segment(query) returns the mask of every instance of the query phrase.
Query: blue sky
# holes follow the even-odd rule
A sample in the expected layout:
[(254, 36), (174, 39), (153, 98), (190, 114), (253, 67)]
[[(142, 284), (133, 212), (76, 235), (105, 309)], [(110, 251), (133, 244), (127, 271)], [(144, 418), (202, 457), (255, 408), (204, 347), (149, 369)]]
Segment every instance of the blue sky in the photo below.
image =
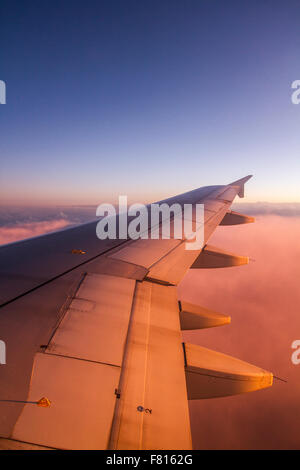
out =
[(186, 191), (202, 185), (226, 183), (250, 173), (256, 176), (248, 185), (247, 201), (299, 201), (300, 149), (299, 133), (300, 107), (291, 103), (291, 83), (300, 77), (300, 34), (299, 25), (300, 3), (296, 1), (257, 0), (231, 1), (212, 0), (94, 1), (4, 1), (0, 9), (0, 78), (7, 84), (7, 104), (0, 106), (1, 137), (0, 142), (1, 165), (0, 172), (1, 203), (74, 204), (97, 204), (104, 200), (115, 200), (118, 194), (127, 194), (132, 200), (149, 201)]

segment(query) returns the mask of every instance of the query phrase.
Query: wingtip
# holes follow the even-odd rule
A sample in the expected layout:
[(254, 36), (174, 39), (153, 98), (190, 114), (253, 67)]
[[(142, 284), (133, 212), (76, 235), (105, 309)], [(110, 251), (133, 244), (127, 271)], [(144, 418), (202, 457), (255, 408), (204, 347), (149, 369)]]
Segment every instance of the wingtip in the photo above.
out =
[(229, 184), (229, 186), (233, 186), (238, 188), (238, 189), (237, 193), (240, 198), (243, 198), (244, 196), (244, 186), (247, 181), (251, 178), (252, 178), (253, 175), (249, 175), (245, 177), (235, 181)]
[(244, 177), (231, 183), (230, 184), (230, 185), (235, 186), (243, 185), (244, 184), (250, 179), (254, 176), (252, 175), (248, 175)]

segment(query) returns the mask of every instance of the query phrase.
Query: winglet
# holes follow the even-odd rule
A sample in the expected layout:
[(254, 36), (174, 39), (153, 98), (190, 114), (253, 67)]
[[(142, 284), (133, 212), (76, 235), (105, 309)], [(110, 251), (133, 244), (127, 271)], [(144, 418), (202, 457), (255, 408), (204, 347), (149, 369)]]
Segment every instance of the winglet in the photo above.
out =
[(245, 183), (254, 175), (249, 175), (245, 177), (235, 181), (229, 184), (231, 186), (237, 187), (238, 191), (238, 193), (237, 193), (240, 198), (243, 198), (244, 196), (244, 187)]

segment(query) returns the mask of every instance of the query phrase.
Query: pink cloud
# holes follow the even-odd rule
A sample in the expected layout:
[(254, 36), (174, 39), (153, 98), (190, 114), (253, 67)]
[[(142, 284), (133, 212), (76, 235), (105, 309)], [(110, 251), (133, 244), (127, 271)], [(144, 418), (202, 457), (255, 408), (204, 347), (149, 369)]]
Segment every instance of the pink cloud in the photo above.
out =
[(293, 218), (274, 216), (261, 216), (255, 224), (236, 227), (222, 227), (218, 228), (210, 243), (240, 254), (247, 255), (256, 260), (246, 266), (222, 269), (190, 271), (180, 287), (181, 298), (231, 315), (232, 319), (231, 325), (202, 331), (185, 333), (183, 339), (216, 350), (229, 354), (273, 372), (277, 376), (287, 379), (288, 384), (275, 380), (273, 387), (266, 390), (238, 396), (192, 402), (190, 408), (194, 442), (194, 447), (200, 449), (249, 449), (256, 448), (285, 449), (289, 448), (300, 449), (299, 425), (300, 419), (300, 366), (292, 365), (291, 358), (293, 340), (300, 339), (300, 300), (299, 277), (300, 255), (300, 217)]
[(24, 223), (12, 226), (8, 226), (0, 227), (0, 245), (13, 242), (19, 240), (32, 237), (63, 228), (70, 224), (70, 222), (64, 219), (59, 219), (57, 220), (48, 221), (30, 222)]

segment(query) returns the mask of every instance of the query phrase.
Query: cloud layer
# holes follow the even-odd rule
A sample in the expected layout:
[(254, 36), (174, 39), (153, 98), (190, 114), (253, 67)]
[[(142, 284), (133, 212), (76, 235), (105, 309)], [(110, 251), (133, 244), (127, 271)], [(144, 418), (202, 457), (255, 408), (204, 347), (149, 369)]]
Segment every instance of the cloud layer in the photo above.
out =
[(65, 207), (26, 207), (22, 208), (16, 207), (6, 207), (0, 206), (0, 245), (31, 237), (58, 230), (71, 225), (83, 223), (95, 219), (96, 208), (92, 206), (85, 206), (77, 207), (73, 206)]
[(300, 366), (293, 365), (291, 361), (291, 343), (296, 339), (300, 339), (300, 300), (299, 277), (300, 255), (300, 217), (259, 216), (255, 224), (232, 227), (219, 227), (210, 242), (215, 245), (243, 255), (249, 255), (253, 260), (249, 265), (240, 267), (189, 272), (179, 289), (181, 297), (191, 302), (231, 315), (232, 319), (231, 325), (202, 331), (184, 333), (185, 340), (231, 355), (271, 371), (277, 376), (287, 379), (288, 384), (275, 380), (272, 388), (257, 392), (233, 397), (192, 402), (190, 408), (194, 442), (195, 448), (202, 449), (273, 449), (300, 448), (299, 424), (300, 420)]
[[(35, 236), (60, 229), (69, 225), (78, 224), (92, 220), (96, 218), (96, 206), (68, 206), (46, 207), (11, 207), (0, 206), (0, 245)], [(300, 217), (300, 203), (268, 203), (261, 202), (257, 203), (238, 203), (233, 205), (233, 209), (243, 213), (256, 216), (263, 215), (278, 215), (286, 217)]]
[(296, 203), (276, 203), (260, 202), (255, 203), (237, 203), (233, 204), (233, 209), (249, 215), (277, 215), (287, 217), (300, 217), (300, 203), (294, 202)]
[(35, 222), (31, 222), (25, 223), (19, 225), (11, 226), (0, 227), (0, 245), (10, 243), (19, 240), (36, 236), (53, 231), (61, 229), (69, 225), (68, 221), (64, 219), (58, 219), (58, 220)]

